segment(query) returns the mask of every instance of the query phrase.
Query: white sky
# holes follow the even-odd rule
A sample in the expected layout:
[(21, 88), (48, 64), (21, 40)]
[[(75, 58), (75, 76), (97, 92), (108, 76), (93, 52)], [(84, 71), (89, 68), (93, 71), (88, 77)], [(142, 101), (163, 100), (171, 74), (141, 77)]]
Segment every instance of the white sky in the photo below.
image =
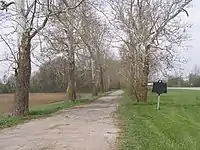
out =
[[(190, 15), (189, 18), (186, 18), (188, 22), (188, 23), (192, 24), (192, 28), (189, 30), (189, 34), (191, 34), (191, 36), (192, 40), (186, 43), (190, 45), (190, 46), (187, 51), (182, 52), (180, 55), (186, 57), (188, 60), (189, 61), (185, 64), (184, 65), (185, 70), (184, 71), (184, 75), (187, 75), (192, 69), (195, 65), (199, 65), (200, 67), (200, 0), (193, 0), (192, 4), (194, 5), (192, 7), (188, 9), (189, 15)], [(4, 63), (0, 62), (0, 77), (1, 79), (3, 75), (8, 69), (8, 63)], [(0, 56), (6, 51), (8, 51), (4, 43), (0, 43)]]
[(191, 34), (192, 41), (188, 42), (187, 44), (191, 45), (190, 46), (187, 51), (183, 52), (181, 55), (187, 58), (188, 60), (187, 64), (184, 65), (185, 71), (184, 69), (184, 74), (188, 74), (192, 69), (195, 65), (199, 65), (200, 67), (200, 0), (193, 0), (193, 5), (192, 7), (188, 9), (189, 13), (189, 15), (188, 22), (193, 25), (191, 29), (189, 30), (189, 34)]

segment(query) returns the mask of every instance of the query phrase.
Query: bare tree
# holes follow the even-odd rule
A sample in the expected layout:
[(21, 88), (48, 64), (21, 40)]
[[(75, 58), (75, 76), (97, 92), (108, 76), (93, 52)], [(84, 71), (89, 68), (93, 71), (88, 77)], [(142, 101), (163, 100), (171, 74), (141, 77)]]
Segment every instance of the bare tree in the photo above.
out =
[[(100, 22), (97, 18), (94, 11), (92, 10), (88, 3), (88, 1), (83, 1), (79, 2), (81, 3), (80, 7), (75, 7), (78, 9), (69, 11), (64, 15), (60, 14), (56, 16), (60, 23), (59, 28), (63, 34), (59, 36), (56, 33), (56, 40), (58, 45), (66, 45), (66, 47), (60, 46), (55, 46), (61, 48), (60, 49), (55, 51), (62, 53), (67, 53), (68, 59), (73, 58), (74, 65), (74, 69), (76, 64), (75, 62), (76, 60), (77, 62), (80, 57), (86, 58), (86, 63), (91, 65), (91, 68), (86, 68), (86, 66), (82, 67), (87, 71), (91, 71), (92, 86), (93, 92), (92, 92), (95, 97), (98, 93), (98, 87), (101, 80), (101, 88), (103, 92), (103, 66), (101, 63), (103, 58), (104, 51), (103, 45), (103, 43), (105, 39), (104, 36), (106, 32), (106, 30), (102, 27), (106, 27), (105, 26), (101, 26)], [(70, 5), (74, 5), (72, 2), (67, 4)], [(78, 75), (73, 75), (73, 79), (76, 76)], [(62, 36), (64, 35), (68, 36), (68, 40), (66, 36)], [(59, 8), (59, 10), (62, 10), (62, 8)], [(65, 7), (64, 7), (65, 10), (67, 8)], [(69, 66), (69, 70), (71, 70), (70, 68)], [(101, 79), (98, 78), (102, 77)], [(73, 35), (72, 33), (73, 30)], [(76, 71), (71, 71), (74, 72)], [(75, 84), (75, 79), (74, 82)], [(55, 41), (54, 44), (55, 45)]]
[[(42, 3), (38, 0), (30, 1), (21, 0), (17, 0), (12, 2), (7, 3), (6, 1), (1, 1), (1, 9), (7, 11), (8, 7), (13, 4), (13, 5), (17, 6), (14, 8), (16, 15), (16, 21), (17, 29), (18, 41), (17, 39), (18, 47), (18, 56), (17, 63), (16, 61), (17, 67), (15, 68), (16, 84), (16, 89), (13, 110), (12, 114), (16, 116), (20, 115), (24, 115), (28, 113), (29, 109), (29, 88), (30, 84), (31, 68), (31, 42), (34, 37), (44, 28), (51, 14), (50, 7), (51, 0), (46, 0), (46, 1)], [(41, 23), (38, 23), (38, 20), (40, 16), (40, 19)]]
[[(79, 28), (79, 23), (77, 11), (76, 11), (81, 5), (84, 1), (83, 0), (81, 1), (75, 0), (73, 1), (61, 0), (54, 4), (54, 17), (49, 25), (50, 26), (54, 28), (52, 30), (51, 28), (47, 29), (47, 35), (45, 35), (46, 40), (48, 44), (48, 51), (47, 51), (49, 54), (49, 49), (51, 50), (51, 54), (55, 54), (58, 55), (60, 54), (66, 57), (68, 61), (68, 83), (66, 92), (67, 94), (68, 100), (75, 100), (76, 98), (76, 77), (77, 75), (75, 74), (76, 70), (76, 61), (77, 47), (79, 39), (79, 35), (78, 37), (76, 33), (76, 28)], [(49, 34), (51, 38), (49, 40)]]
[(126, 72), (128, 81), (131, 85), (131, 92), (136, 96), (137, 100), (147, 100), (147, 94), (148, 90), (147, 86), (150, 72), (161, 69), (163, 70), (171, 68), (176, 60), (176, 52), (175, 48), (180, 46), (184, 41), (188, 39), (186, 31), (187, 27), (181, 20), (180, 15), (181, 12), (187, 12), (185, 9), (190, 3), (193, 0), (153, 0), (155, 1), (147, 0), (128, 0), (124, 1), (120, 0), (111, 0), (111, 6), (114, 11), (116, 29), (125, 36), (118, 35), (119, 38), (124, 44), (121, 50), (121, 54), (123, 61), (125, 68), (126, 66), (125, 72)]
[[(81, 22), (82, 26), (81, 30), (78, 30), (79, 35), (81, 38), (86, 48), (90, 55), (91, 67), (92, 88), (92, 93), (94, 97), (98, 94), (98, 90), (99, 88), (101, 92), (104, 92), (104, 88), (105, 88), (104, 84), (104, 80), (105, 60), (105, 55), (107, 55), (105, 48), (106, 42), (106, 38), (107, 40), (108, 36), (109, 31), (106, 24), (101, 20), (96, 16), (98, 16), (94, 10), (93, 10), (91, 4), (90, 6), (90, 1), (85, 1), (80, 11)], [(109, 50), (108, 48), (107, 51)]]

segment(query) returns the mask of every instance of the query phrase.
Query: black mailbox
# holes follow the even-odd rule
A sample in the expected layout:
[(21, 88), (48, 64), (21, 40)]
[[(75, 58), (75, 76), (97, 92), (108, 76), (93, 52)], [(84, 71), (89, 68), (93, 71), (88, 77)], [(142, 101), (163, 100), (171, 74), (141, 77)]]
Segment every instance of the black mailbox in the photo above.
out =
[(157, 81), (159, 82), (155, 82), (153, 83), (153, 87), (152, 91), (153, 93), (157, 93), (159, 95), (165, 93), (167, 93), (167, 85), (165, 82), (164, 84), (162, 80)]

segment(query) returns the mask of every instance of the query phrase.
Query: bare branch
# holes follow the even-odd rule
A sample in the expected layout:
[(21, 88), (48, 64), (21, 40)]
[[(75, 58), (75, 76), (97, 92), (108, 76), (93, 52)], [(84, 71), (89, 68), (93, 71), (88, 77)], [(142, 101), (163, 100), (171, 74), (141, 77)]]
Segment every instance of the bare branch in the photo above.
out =
[(6, 10), (6, 13), (8, 8), (8, 7), (13, 4), (15, 4), (15, 2), (11, 2), (7, 3), (6, 1), (2, 0), (0, 2), (0, 10)]
[(72, 7), (70, 7), (67, 1), (68, 0), (62, 0), (66, 7), (68, 11), (74, 9), (78, 8), (85, 0), (81, 0), (76, 6)]
[(36, 1), (38, 0), (34, 0), (30, 6), (29, 7), (27, 6), (28, 7), (26, 13), (25, 14), (25, 18), (27, 18), (33, 7), (36, 7)]
[(50, 16), (50, 12), (49, 14), (47, 14), (41, 26), (39, 27), (30, 35), (29, 40), (30, 40), (38, 34), (46, 25)]
[[(73, 7), (69, 7), (68, 10), (75, 9), (79, 7), (85, 0), (81, 0), (77, 5)], [(65, 0), (64, 0), (62, 1), (67, 1)], [(67, 6), (67, 5), (66, 4), (66, 6)]]
[(13, 57), (15, 61), (15, 63), (18, 63), (18, 61), (13, 51), (13, 50), (10, 45), (4, 38), (0, 33), (0, 37), (4, 42), (7, 46)]

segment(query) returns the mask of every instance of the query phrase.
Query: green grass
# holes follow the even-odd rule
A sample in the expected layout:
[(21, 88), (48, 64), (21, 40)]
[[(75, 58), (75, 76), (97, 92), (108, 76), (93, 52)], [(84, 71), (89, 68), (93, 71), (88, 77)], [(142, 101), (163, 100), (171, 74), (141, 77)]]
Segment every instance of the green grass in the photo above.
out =
[(95, 100), (99, 98), (100, 97), (105, 96), (111, 93), (112, 92), (108, 92), (104, 93), (98, 95), (100, 96), (92, 97), (87, 97), (84, 99), (74, 101), (64, 102), (65, 101), (54, 103), (48, 104), (35, 108), (31, 109), (28, 115), (24, 116), (25, 117), (20, 117), (4, 116), (0, 117), (0, 129), (3, 128), (10, 127), (19, 124), (26, 122), (24, 121), (29, 121), (29, 120), (43, 117), (47, 117), (60, 110), (70, 108), (72, 107), (81, 105), (90, 103)]
[(200, 150), (200, 91), (178, 90), (171, 90), (165, 95), (161, 95), (161, 101), (160, 110), (156, 110), (156, 94), (150, 94), (149, 96), (150, 102), (147, 104), (142, 103), (138, 104), (125, 94), (121, 103), (118, 110), (119, 116), (123, 124), (122, 129), (123, 132), (119, 144), (121, 150)]

